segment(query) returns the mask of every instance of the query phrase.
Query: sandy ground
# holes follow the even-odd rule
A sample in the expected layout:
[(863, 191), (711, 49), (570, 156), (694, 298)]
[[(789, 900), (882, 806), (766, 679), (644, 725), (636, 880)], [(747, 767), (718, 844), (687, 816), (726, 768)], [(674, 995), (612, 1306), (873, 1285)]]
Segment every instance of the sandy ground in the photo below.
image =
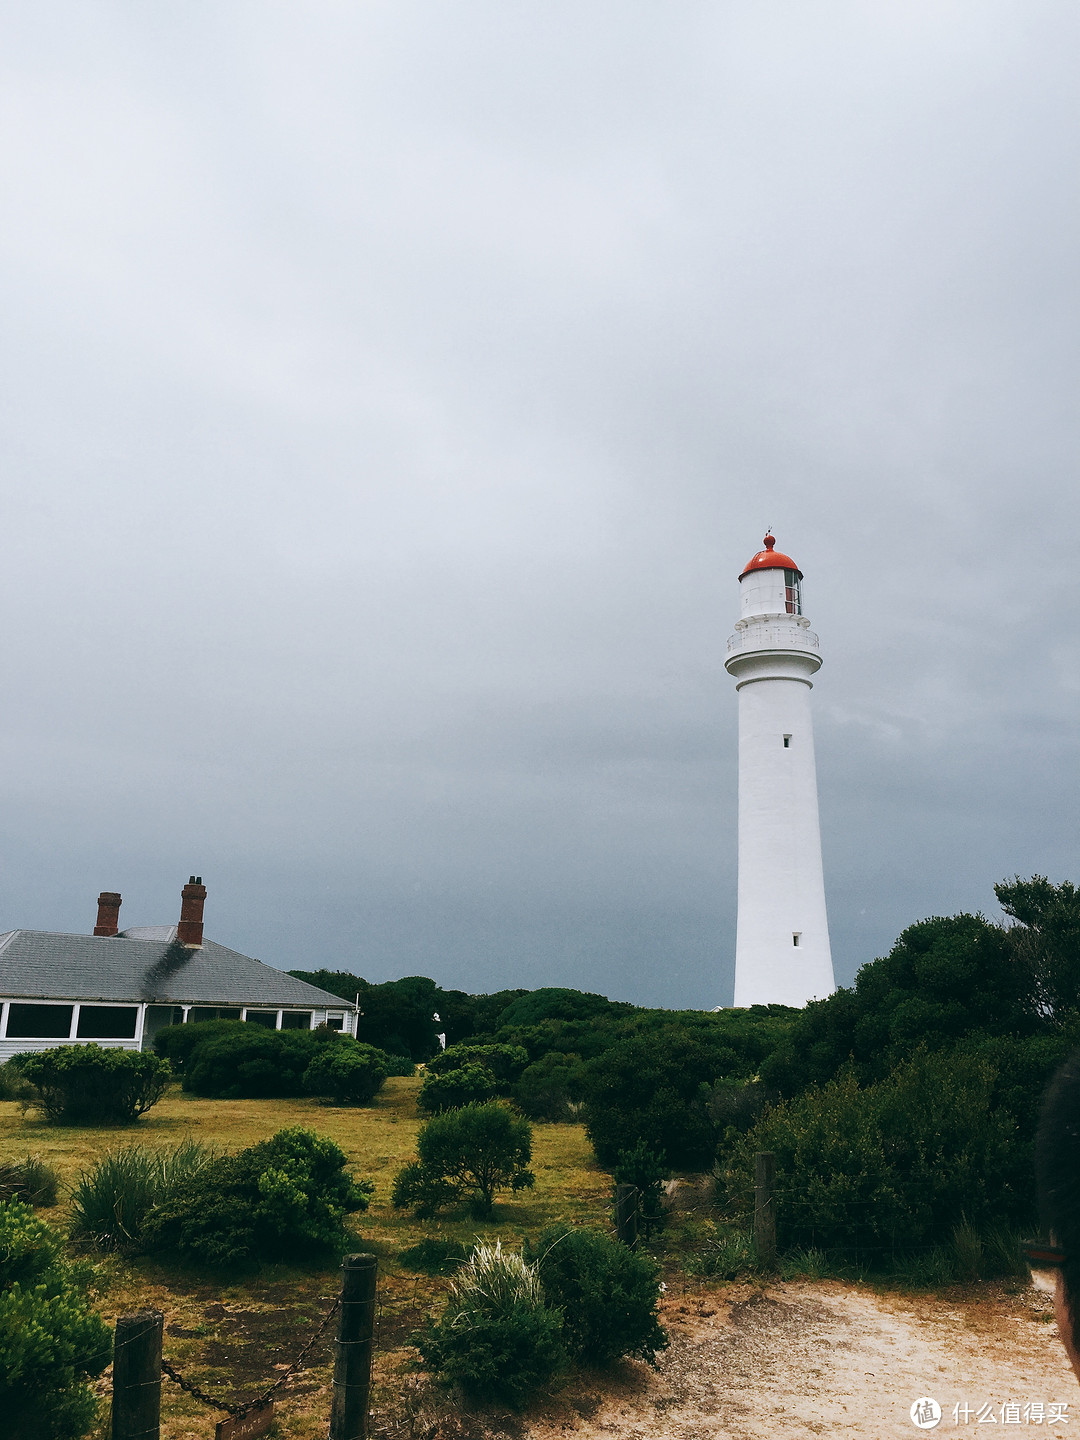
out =
[[(909, 1413), (917, 1397), (932, 1396), (944, 1412), (936, 1434), (1025, 1434), (1080, 1440), (1080, 1391), (1058, 1341), (1047, 1296), (1030, 1290), (1015, 1295), (994, 1291), (943, 1299), (891, 1295), (833, 1282), (797, 1282), (757, 1289), (733, 1286), (666, 1297), (662, 1312), (672, 1340), (654, 1372), (636, 1362), (591, 1383), (580, 1381), (528, 1416), (460, 1416), (449, 1424), (416, 1414), (408, 1430), (417, 1437), (474, 1439), (493, 1434), (529, 1440), (745, 1440), (833, 1435), (871, 1440), (920, 1434)], [(1066, 1403), (1066, 1422), (1047, 1423), (1051, 1403)], [(1041, 1425), (1038, 1409), (1024, 1413), (1031, 1401), (1044, 1407)]]

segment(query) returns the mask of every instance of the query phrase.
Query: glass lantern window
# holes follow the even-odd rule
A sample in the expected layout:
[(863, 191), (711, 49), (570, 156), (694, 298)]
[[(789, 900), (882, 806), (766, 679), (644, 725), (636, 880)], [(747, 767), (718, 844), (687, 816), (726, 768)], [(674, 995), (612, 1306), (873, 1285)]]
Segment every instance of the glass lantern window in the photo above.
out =
[(784, 569), (785, 583), (785, 606), (787, 614), (801, 615), (801, 594), (799, 574), (796, 570)]

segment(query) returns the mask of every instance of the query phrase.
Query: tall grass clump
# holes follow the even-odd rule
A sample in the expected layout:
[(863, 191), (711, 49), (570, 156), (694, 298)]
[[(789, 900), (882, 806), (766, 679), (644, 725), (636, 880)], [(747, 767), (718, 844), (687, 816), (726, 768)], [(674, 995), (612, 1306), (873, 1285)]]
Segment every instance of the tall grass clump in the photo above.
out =
[(445, 1383), (458, 1386), (470, 1398), (504, 1403), (519, 1410), (536, 1391), (566, 1367), (567, 1357), (562, 1334), (563, 1312), (546, 1306), (538, 1269), (516, 1252), (504, 1251), (498, 1242), (494, 1247), (480, 1244), (453, 1279), (447, 1304), (440, 1318), (421, 1335), (418, 1347), (426, 1363)]
[(71, 1235), (77, 1240), (108, 1250), (133, 1245), (141, 1241), (144, 1223), (152, 1208), (179, 1195), (216, 1155), (214, 1149), (188, 1139), (172, 1150), (133, 1145), (106, 1154), (93, 1168), (82, 1175), (73, 1190)]
[(22, 1200), (36, 1208), (49, 1208), (57, 1203), (59, 1188), (59, 1177), (56, 1171), (37, 1156), (28, 1155), (22, 1159), (0, 1163), (0, 1202), (16, 1199)]

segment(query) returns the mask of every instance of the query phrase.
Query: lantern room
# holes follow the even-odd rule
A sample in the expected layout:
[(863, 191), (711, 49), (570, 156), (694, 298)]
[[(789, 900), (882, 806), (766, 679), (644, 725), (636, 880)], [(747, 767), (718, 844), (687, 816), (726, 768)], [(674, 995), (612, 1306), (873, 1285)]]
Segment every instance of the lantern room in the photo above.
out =
[(764, 538), (764, 549), (753, 556), (740, 576), (741, 604), (741, 617), (786, 615), (797, 616), (802, 614), (801, 584), (803, 577), (794, 560), (789, 556), (775, 549), (775, 537), (768, 533)]

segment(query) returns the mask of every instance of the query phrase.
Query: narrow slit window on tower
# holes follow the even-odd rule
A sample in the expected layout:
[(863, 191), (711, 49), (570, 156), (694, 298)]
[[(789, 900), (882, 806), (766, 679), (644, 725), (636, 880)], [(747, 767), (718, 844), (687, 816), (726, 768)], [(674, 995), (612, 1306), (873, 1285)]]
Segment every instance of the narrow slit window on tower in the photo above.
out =
[(793, 932), (793, 945), (797, 947), (801, 944), (801, 932)]
[(801, 615), (801, 597), (799, 572), (795, 570), (784, 569), (785, 581), (785, 609), (788, 614)]
[(783, 734), (783, 748), (790, 748), (790, 744), (792, 736), (789, 734)]

